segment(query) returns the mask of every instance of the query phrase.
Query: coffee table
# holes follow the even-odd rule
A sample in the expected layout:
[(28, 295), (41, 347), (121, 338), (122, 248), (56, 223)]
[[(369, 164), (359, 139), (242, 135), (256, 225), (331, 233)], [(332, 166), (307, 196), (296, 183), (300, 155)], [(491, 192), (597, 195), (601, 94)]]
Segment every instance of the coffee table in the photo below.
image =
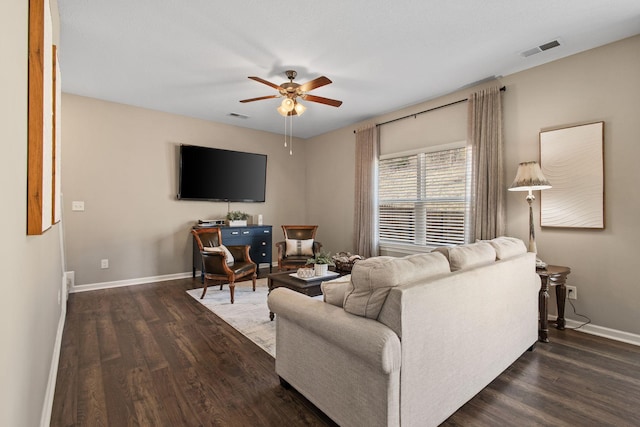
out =
[[(295, 273), (295, 270), (291, 270), (283, 272), (274, 273), (267, 275), (269, 293), (274, 289), (280, 287), (284, 287), (311, 297), (321, 295), (321, 283), (324, 281), (332, 280), (338, 277), (348, 274), (348, 272), (335, 271), (331, 271), (331, 273), (337, 273), (336, 275), (315, 277), (314, 278), (305, 280), (294, 277), (291, 274)], [(274, 319), (275, 314), (272, 312), (269, 313), (270, 320)]]

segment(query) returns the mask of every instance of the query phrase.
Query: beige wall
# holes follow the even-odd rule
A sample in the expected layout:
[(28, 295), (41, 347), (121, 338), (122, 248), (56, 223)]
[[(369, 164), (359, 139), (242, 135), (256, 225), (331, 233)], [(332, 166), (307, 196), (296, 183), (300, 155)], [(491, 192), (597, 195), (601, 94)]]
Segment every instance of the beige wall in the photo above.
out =
[(0, 180), (3, 184), (3, 198), (0, 219), (2, 226), (2, 243), (0, 247), (0, 257), (2, 276), (1, 287), (3, 296), (0, 300), (0, 335), (3, 349), (0, 353), (1, 384), (0, 391), (0, 426), (35, 426), (40, 424), (42, 413), (48, 414), (49, 398), (47, 389), (57, 330), (63, 309), (58, 300), (62, 290), (62, 268), (60, 244), (60, 225), (55, 225), (41, 236), (26, 236), (27, 122), (27, 95), (28, 2), (23, 0), (2, 1), (0, 8), (0, 46), (3, 56), (0, 72), (0, 104), (2, 156), (0, 156)]
[[(63, 94), (63, 184), (65, 219), (65, 240), (68, 270), (75, 271), (76, 285), (91, 284), (190, 272), (192, 259), (190, 228), (199, 219), (225, 218), (228, 208), (227, 203), (219, 202), (177, 200), (178, 167), (178, 148), (180, 143), (268, 154), (266, 203), (231, 203), (231, 210), (241, 210), (253, 215), (263, 214), (264, 224), (274, 225), (274, 242), (283, 238), (280, 224), (304, 223), (307, 211), (304, 194), (305, 182), (305, 145), (294, 139), (294, 156), (283, 147), (283, 136), (67, 94)], [(85, 212), (71, 211), (71, 201), (85, 201)], [(100, 269), (100, 259), (109, 259), (109, 269)]]
[[(597, 231), (539, 228), (539, 204), (535, 203), (538, 248), (541, 258), (550, 263), (571, 266), (570, 284), (578, 287), (577, 311), (592, 317), (593, 324), (640, 335), (640, 289), (635, 268), (640, 238), (640, 226), (637, 219), (640, 211), (640, 169), (635, 165), (640, 156), (640, 35), (619, 42), (503, 78), (498, 83), (508, 88), (503, 94), (505, 152), (507, 175), (504, 182), (511, 183), (519, 161), (539, 160), (539, 131), (554, 127), (605, 120), (605, 157), (606, 229)], [(353, 163), (355, 138), (351, 131), (363, 123), (309, 140), (307, 149), (309, 214), (322, 221), (324, 228), (341, 230), (328, 236), (324, 245), (334, 251), (353, 246), (352, 204), (354, 181), (352, 169), (343, 174), (344, 168)], [(382, 127), (382, 137), (392, 138), (381, 142), (384, 151), (402, 151), (424, 145), (456, 141), (464, 131), (460, 126), (460, 110), (457, 106), (425, 114), (433, 116), (420, 128), (416, 128), (416, 119), (411, 118)], [(527, 239), (528, 210), (522, 193), (507, 193), (507, 234)], [(478, 87), (456, 93), (371, 120), (378, 123), (462, 99)], [(322, 172), (329, 156), (341, 163), (329, 174)], [(567, 305), (567, 317), (579, 320), (572, 312), (571, 306)], [(556, 308), (551, 297), (551, 312)], [(315, 164), (313, 159), (324, 159)]]
[[(365, 122), (297, 143), (295, 156), (288, 157), (280, 136), (64, 94), (63, 101), (63, 124), (65, 139), (63, 159), (68, 269), (76, 271), (78, 283), (94, 283), (185, 272), (191, 268), (188, 228), (197, 218), (222, 216), (226, 211), (226, 204), (176, 201), (176, 144), (189, 143), (269, 154), (267, 203), (231, 206), (264, 215), (266, 223), (275, 225), (274, 237), (280, 237), (279, 224), (297, 222), (320, 224), (318, 238), (330, 252), (353, 250), (354, 129)], [(640, 334), (640, 316), (637, 306), (640, 296), (633, 268), (634, 245), (640, 236), (635, 220), (640, 204), (636, 187), (639, 171), (630, 164), (638, 158), (640, 69), (640, 37), (635, 37), (503, 78), (497, 83), (508, 87), (503, 96), (506, 169), (505, 182), (512, 181), (518, 162), (539, 159), (538, 136), (540, 129), (605, 120), (606, 213), (607, 227), (601, 231), (537, 229), (539, 254), (546, 262), (571, 266), (570, 284), (578, 287), (577, 311), (589, 315), (595, 325)], [(461, 104), (382, 127), (382, 152), (403, 151), (422, 146), (458, 141), (465, 136), (465, 104)], [(521, 194), (507, 193), (508, 235), (527, 238), (527, 206)], [(458, 100), (487, 83), (370, 120), (377, 123)], [(71, 200), (85, 200), (86, 212), (69, 212)], [(110, 269), (101, 271), (98, 264), (101, 258), (110, 258)], [(578, 319), (568, 306), (568, 317)]]

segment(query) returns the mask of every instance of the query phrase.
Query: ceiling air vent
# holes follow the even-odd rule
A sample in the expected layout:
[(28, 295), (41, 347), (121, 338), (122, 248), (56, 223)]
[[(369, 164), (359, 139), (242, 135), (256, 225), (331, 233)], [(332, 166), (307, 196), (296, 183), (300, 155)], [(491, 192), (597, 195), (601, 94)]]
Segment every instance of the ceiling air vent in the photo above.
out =
[(247, 119), (250, 117), (245, 115), (233, 112), (232, 112), (228, 114), (230, 115), (229, 116), (238, 118), (243, 119)]
[(542, 52), (556, 47), (560, 46), (560, 42), (558, 40), (554, 40), (549, 42), (548, 42), (536, 47), (525, 51), (521, 53), (521, 56), (526, 57), (528, 57)]

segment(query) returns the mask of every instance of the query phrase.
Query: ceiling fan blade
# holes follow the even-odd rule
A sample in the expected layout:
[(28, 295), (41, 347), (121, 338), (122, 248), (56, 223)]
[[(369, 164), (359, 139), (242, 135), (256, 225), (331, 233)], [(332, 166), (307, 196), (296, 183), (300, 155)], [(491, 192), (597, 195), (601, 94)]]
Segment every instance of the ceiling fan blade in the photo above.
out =
[(249, 99), (241, 100), (238, 102), (245, 103), (250, 102), (267, 99), (276, 98), (280, 96), (278, 95), (272, 95), (268, 96), (265, 96), (254, 98)]
[(332, 81), (326, 77), (322, 76), (301, 85), (298, 89), (303, 92), (307, 92), (319, 87), (332, 83)]
[(269, 86), (277, 90), (283, 90), (281, 87), (275, 84), (258, 77), (253, 76), (249, 76), (248, 78), (264, 84)]
[(342, 101), (326, 98), (307, 94), (304, 98), (307, 101), (315, 102), (324, 104), (336, 107), (339, 107), (342, 103)]

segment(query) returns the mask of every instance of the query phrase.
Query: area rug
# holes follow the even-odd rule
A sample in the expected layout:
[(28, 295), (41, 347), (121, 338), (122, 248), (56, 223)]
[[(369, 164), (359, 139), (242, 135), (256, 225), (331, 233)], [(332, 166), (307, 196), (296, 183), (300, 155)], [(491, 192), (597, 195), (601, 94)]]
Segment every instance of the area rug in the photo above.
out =
[(202, 304), (275, 358), (275, 321), (270, 321), (267, 300), (268, 291), (266, 278), (256, 280), (256, 292), (252, 291), (252, 281), (237, 282), (235, 288), (235, 299), (234, 304), (230, 304), (230, 295), (228, 286), (224, 284), (222, 292), (219, 285), (212, 285), (207, 288), (207, 292), (204, 298), (200, 299), (202, 288), (193, 289), (186, 292)]

